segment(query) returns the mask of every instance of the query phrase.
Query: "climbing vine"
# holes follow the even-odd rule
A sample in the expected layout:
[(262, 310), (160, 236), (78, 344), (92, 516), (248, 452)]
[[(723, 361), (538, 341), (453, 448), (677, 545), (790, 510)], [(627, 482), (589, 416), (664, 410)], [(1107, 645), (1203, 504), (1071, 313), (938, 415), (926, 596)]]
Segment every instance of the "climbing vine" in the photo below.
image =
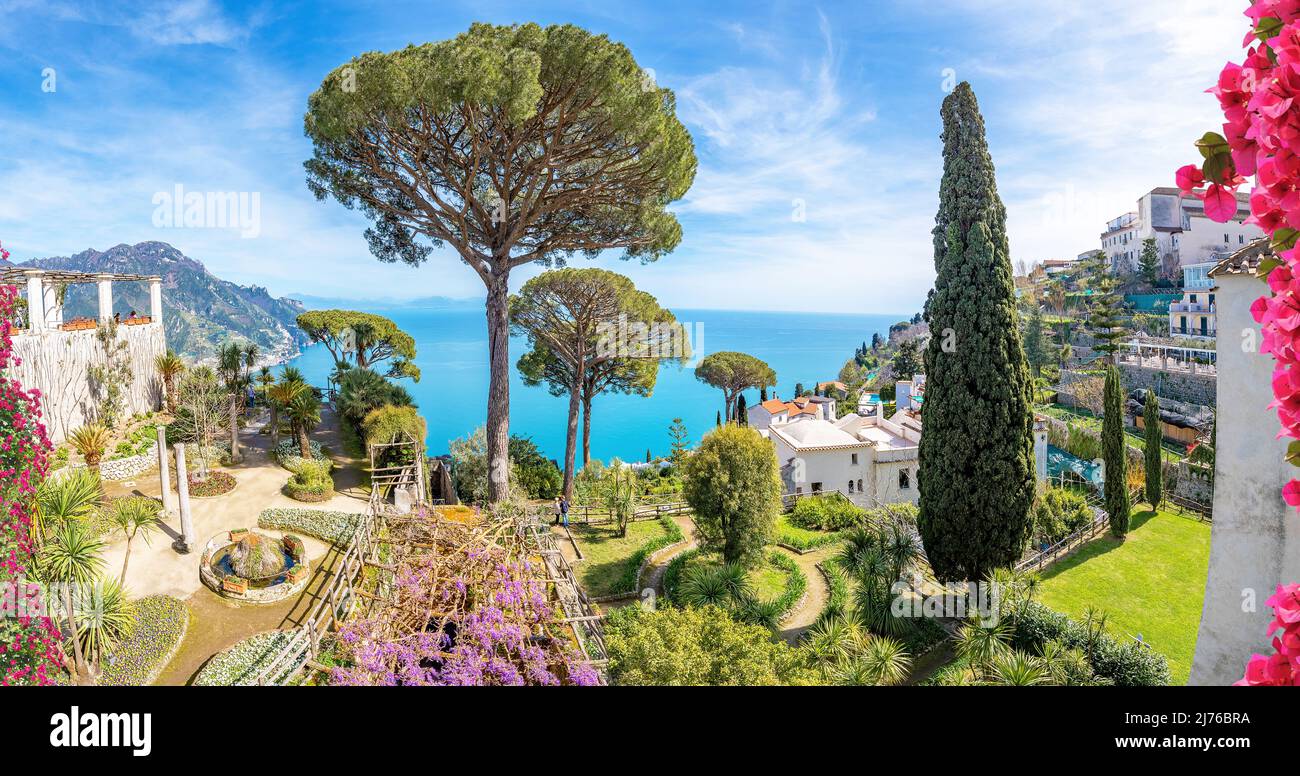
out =
[(99, 401), (98, 416), (101, 423), (110, 428), (115, 426), (123, 411), (125, 390), (131, 377), (127, 343), (117, 337), (117, 323), (111, 320), (97, 327), (96, 337), (103, 354), (103, 362), (89, 367), (88, 375)]
[[(46, 474), (51, 446), (41, 419), (38, 391), (24, 389), (18, 382), (1, 373), (18, 362), (12, 351), (11, 333), (19, 299), (16, 287), (0, 284), (0, 685), (54, 684), (63, 662), (59, 632), (45, 610), (42, 587), (28, 577), (34, 566), (34, 550), (31, 532), (33, 501), (36, 486)], [(0, 260), (10, 254), (0, 246)]]

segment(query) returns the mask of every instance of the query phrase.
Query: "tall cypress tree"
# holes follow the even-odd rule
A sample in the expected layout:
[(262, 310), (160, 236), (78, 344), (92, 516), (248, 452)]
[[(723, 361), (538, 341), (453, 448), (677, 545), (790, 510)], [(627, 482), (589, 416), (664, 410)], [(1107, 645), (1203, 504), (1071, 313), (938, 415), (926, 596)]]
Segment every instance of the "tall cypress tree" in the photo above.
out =
[(1127, 460), (1124, 441), (1122, 388), (1118, 369), (1113, 365), (1107, 365), (1104, 390), (1104, 411), (1102, 435), (1102, 450), (1105, 469), (1104, 503), (1108, 513), (1111, 532), (1116, 538), (1123, 538), (1128, 531), (1130, 506), (1127, 482)]
[(1146, 498), (1154, 510), (1162, 500), (1162, 457), (1161, 450), (1162, 436), (1158, 400), (1154, 393), (1149, 388), (1146, 393), (1144, 405), (1145, 455), (1144, 461)]
[(934, 237), (936, 280), (923, 315), (934, 337), (923, 353), (927, 383), (920, 448), (920, 532), (934, 573), (942, 580), (978, 580), (1018, 559), (1031, 532), (1030, 510), (1035, 491), (1030, 376), (1022, 344), (1009, 253), (1004, 206), (998, 195), (993, 164), (986, 144), (983, 122), (973, 90), (963, 81), (942, 105), (944, 166)]

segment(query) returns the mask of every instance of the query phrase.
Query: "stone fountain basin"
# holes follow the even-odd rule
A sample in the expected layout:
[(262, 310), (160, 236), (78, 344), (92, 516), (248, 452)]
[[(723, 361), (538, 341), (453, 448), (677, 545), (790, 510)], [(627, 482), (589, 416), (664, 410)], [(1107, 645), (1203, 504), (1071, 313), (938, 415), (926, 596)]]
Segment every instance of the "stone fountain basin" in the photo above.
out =
[(299, 594), (306, 588), (312, 576), (302, 540), (291, 534), (283, 534), (279, 540), (284, 562), (282, 570), (275, 575), (253, 580), (246, 580), (235, 575), (231, 564), (230, 553), (247, 534), (247, 530), (239, 529), (220, 533), (210, 539), (205, 546), (200, 562), (200, 577), (205, 586), (224, 598), (256, 604), (266, 604), (278, 602)]

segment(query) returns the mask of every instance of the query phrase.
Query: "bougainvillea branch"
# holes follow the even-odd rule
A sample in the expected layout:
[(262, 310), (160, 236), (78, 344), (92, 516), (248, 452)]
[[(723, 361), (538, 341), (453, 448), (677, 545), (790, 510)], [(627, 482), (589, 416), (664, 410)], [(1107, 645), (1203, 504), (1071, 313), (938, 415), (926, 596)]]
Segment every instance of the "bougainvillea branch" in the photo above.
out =
[[(17, 381), (0, 373), (0, 549), (0, 685), (31, 684), (53, 684), (63, 661), (60, 634), (44, 608), (42, 588), (27, 578), (33, 568), (32, 513), (35, 488), (46, 474), (51, 446), (41, 419), (38, 391), (26, 391)], [(12, 352), (11, 334), (18, 301), (18, 291), (13, 285), (0, 285), (0, 372), (19, 362)], [(9, 253), (0, 246), (0, 259), (8, 259)]]
[[(1275, 257), (1261, 263), (1259, 275), (1267, 280), (1270, 292), (1254, 302), (1250, 312), (1262, 328), (1262, 351), (1272, 355), (1276, 362), (1272, 382), (1276, 410), (1282, 427), (1279, 435), (1292, 438), (1286, 459), (1300, 466), (1300, 331), (1300, 262), (1296, 245), (1300, 230), (1300, 0), (1262, 0), (1252, 3), (1246, 13), (1253, 25), (1243, 42), (1247, 54), (1242, 64), (1228, 63), (1209, 92), (1217, 96), (1225, 117), (1222, 134), (1207, 132), (1196, 144), (1203, 160), (1199, 165), (1187, 165), (1176, 172), (1176, 182), (1183, 193), (1203, 200), (1206, 217), (1225, 223), (1237, 213), (1236, 190), (1254, 175), (1248, 222), (1256, 224), (1269, 236)], [(1253, 655), (1240, 685), (1300, 685), (1300, 585), (1281, 586), (1268, 602), (1275, 614), (1272, 626), (1274, 656)], [(1288, 505), (1300, 508), (1300, 480), (1293, 479), (1283, 486), (1282, 495)]]

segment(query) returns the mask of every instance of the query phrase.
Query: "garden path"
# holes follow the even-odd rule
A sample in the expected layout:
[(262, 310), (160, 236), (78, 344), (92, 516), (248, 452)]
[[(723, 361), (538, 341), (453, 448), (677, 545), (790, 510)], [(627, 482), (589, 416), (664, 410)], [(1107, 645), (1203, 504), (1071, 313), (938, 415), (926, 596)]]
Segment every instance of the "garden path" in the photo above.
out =
[(833, 545), (800, 555), (783, 547), (776, 548), (776, 550), (789, 556), (794, 560), (807, 579), (807, 594), (802, 603), (783, 624), (780, 634), (790, 645), (795, 645), (802, 636), (815, 622), (829, 599), (829, 589), (824, 576), (817, 567), (817, 563), (833, 555), (837, 550)]
[(663, 595), (663, 578), (669, 564), (673, 559), (682, 553), (697, 548), (698, 544), (695, 525), (692, 519), (686, 515), (679, 515), (672, 518), (678, 525), (686, 538), (686, 542), (675, 551), (657, 558), (644, 569), (638, 589), (643, 590), (649, 588), (654, 590), (656, 596)]

